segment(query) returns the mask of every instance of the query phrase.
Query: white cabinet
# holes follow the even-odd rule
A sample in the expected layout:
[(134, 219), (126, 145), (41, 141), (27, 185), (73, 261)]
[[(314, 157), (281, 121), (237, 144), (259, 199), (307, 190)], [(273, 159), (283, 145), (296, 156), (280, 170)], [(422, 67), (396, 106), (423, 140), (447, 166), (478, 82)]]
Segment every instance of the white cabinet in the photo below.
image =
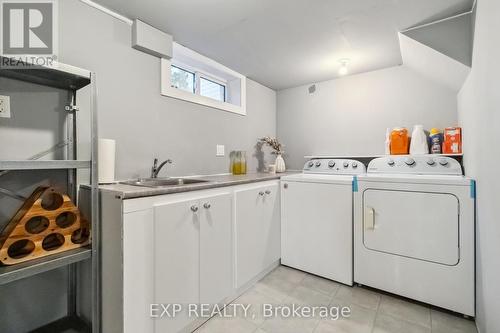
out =
[[(122, 232), (116, 222), (113, 227), (113, 220), (108, 218), (104, 219), (102, 244), (103, 250), (103, 304), (102, 308), (103, 314), (103, 332), (118, 333), (153, 332), (153, 322), (150, 317), (149, 312), (150, 305), (153, 301), (154, 291), (154, 279), (153, 275), (154, 259), (153, 253), (154, 245), (152, 241), (153, 233), (153, 209), (148, 209), (137, 211), (133, 211), (123, 214)], [(113, 246), (121, 235), (124, 249)], [(123, 293), (123, 310), (118, 305), (117, 301)], [(114, 319), (122, 317), (122, 321)], [(122, 258), (120, 258), (121, 251), (123, 251)], [(124, 283), (121, 289), (120, 282)], [(121, 310), (124, 315), (120, 316)], [(119, 274), (121, 268), (123, 273)]]
[(215, 304), (220, 302), (231, 294), (232, 290), (232, 228), (231, 224), (232, 220), (231, 212), (232, 194), (222, 194), (220, 195), (204, 198), (200, 202), (200, 294), (200, 302), (207, 304)]
[[(122, 200), (111, 192), (101, 191), (101, 216), (103, 223), (102, 241), (103, 267), (103, 332), (126, 333), (145, 332), (149, 333), (186, 332), (195, 328), (203, 321), (189, 318), (186, 312), (178, 313), (175, 318), (151, 318), (150, 313), (151, 304), (218, 304), (236, 298), (241, 290), (236, 290), (235, 275), (238, 280), (238, 287), (245, 285), (271, 268), (280, 259), (279, 181), (265, 181), (259, 183), (180, 193)], [(162, 310), (159, 305), (157, 315)]]
[(235, 210), (235, 266), (236, 288), (240, 288), (244, 286), (275, 262), (280, 259), (280, 232), (279, 183), (275, 181), (258, 184), (240, 186), (235, 189), (235, 200), (234, 204)]
[[(174, 195), (166, 197), (166, 201), (154, 204), (154, 303), (161, 304), (186, 304), (193, 303), (216, 304), (222, 301), (231, 294), (232, 276), (231, 235), (231, 207), (232, 197), (231, 193), (221, 193), (192, 199), (193, 193), (189, 196), (183, 195)], [(176, 332), (186, 327), (192, 322), (194, 318), (189, 318), (187, 311), (183, 311), (174, 318), (163, 318), (155, 320), (155, 332)]]
[[(154, 258), (154, 294), (153, 303), (160, 304), (183, 304), (199, 302), (199, 272), (200, 268), (199, 247), (199, 240), (200, 220), (198, 214), (191, 211), (191, 207), (195, 207), (199, 205), (198, 201), (192, 200), (183, 200), (159, 204), (154, 206), (154, 250), (152, 254)], [(155, 320), (155, 332), (176, 332), (188, 325), (190, 321), (185, 311), (177, 315), (175, 319), (163, 318)]]

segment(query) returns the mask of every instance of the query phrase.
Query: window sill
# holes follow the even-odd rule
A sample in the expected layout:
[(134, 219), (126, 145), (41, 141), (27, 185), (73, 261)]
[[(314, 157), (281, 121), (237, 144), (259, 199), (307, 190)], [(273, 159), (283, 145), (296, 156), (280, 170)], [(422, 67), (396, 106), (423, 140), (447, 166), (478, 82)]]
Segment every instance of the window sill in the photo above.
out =
[(170, 97), (201, 105), (241, 115), (246, 115), (246, 108), (244, 107), (225, 102), (218, 101), (214, 99), (207, 97), (195, 94), (175, 88), (171, 87), (163, 87), (161, 93), (163, 96)]

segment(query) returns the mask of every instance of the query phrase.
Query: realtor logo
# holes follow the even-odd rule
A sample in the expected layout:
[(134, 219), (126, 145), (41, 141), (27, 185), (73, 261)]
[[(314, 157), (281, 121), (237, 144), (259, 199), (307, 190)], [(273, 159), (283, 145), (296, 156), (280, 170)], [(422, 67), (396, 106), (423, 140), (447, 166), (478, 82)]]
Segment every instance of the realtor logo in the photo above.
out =
[(16, 63), (2, 59), (1, 67), (18, 67), (19, 63), (23, 63), (24, 67), (27, 65), (40, 65), (51, 66), (56, 54), (57, 47), (56, 0), (33, 0), (29, 1), (1, 0), (1, 17), (2, 21), (1, 26), (1, 52), (2, 56), (7, 57), (11, 60), (15, 60)]

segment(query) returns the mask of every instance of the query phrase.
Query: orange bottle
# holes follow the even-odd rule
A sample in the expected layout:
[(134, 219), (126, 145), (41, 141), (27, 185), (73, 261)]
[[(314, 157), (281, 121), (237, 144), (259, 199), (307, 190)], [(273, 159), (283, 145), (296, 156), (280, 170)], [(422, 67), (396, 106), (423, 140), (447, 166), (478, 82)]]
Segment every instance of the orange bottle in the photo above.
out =
[(391, 155), (403, 155), (408, 154), (409, 150), (409, 143), (408, 130), (405, 128), (396, 128), (391, 131), (390, 151)]

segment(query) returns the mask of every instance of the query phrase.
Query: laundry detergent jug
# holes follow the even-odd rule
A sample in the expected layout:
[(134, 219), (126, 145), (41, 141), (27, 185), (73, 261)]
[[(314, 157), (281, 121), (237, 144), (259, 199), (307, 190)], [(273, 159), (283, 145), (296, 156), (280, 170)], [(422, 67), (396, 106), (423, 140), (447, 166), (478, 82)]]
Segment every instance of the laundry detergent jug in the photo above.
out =
[(405, 128), (396, 128), (392, 130), (391, 134), (390, 147), (390, 151), (391, 155), (403, 155), (408, 154), (409, 144), (408, 130)]

